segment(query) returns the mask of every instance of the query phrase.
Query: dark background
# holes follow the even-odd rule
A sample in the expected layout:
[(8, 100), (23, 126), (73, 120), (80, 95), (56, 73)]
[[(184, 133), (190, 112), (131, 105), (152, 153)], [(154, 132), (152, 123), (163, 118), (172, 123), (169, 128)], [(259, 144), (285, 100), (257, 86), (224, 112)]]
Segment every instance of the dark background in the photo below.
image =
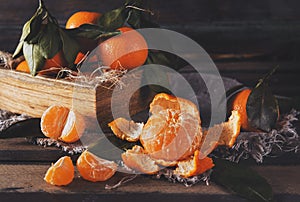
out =
[[(159, 23), (163, 28), (167, 28), (185, 34), (198, 42), (210, 55), (215, 62), (222, 75), (235, 78), (249, 86), (253, 86), (259, 78), (275, 66), (279, 65), (279, 69), (272, 79), (271, 84), (274, 92), (277, 94), (294, 97), (298, 96), (300, 91), (300, 56), (300, 14), (299, 10), (300, 6), (300, 1), (296, 0), (256, 0), (248, 1), (226, 0), (174, 0), (170, 1), (154, 0), (149, 0), (146, 5), (155, 13), (153, 20)], [(14, 0), (8, 1), (0, 0), (0, 50), (13, 52), (21, 33), (22, 26), (34, 13), (38, 5), (38, 0)], [(67, 19), (72, 13), (81, 10), (97, 11), (102, 13), (115, 8), (119, 7), (123, 4), (123, 0), (74, 0), (70, 1), (54, 0), (44, 0), (46, 6), (53, 16), (55, 16), (63, 27)]]

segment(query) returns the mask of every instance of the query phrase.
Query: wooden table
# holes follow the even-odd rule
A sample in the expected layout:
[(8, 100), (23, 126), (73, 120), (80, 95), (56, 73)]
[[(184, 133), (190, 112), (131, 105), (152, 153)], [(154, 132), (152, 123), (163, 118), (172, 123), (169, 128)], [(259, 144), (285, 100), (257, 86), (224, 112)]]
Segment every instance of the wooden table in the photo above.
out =
[[(105, 189), (106, 184), (112, 185), (117, 183), (125, 175), (119, 173), (106, 182), (100, 182), (94, 183), (86, 181), (80, 178), (77, 171), (76, 172), (74, 181), (69, 185), (65, 187), (58, 187), (47, 184), (43, 179), (46, 171), (49, 167), (51, 163), (57, 160), (59, 156), (65, 155), (61, 150), (51, 147), (44, 148), (40, 146), (29, 144), (24, 138), (14, 138), (16, 139), (0, 140), (0, 195), (1, 201), (31, 201), (36, 198), (40, 201), (98, 201), (102, 200), (109, 201), (153, 201), (157, 200), (161, 201), (165, 200), (170, 201), (246, 201), (212, 182), (208, 187), (202, 182), (191, 187), (186, 187), (181, 184), (174, 184), (163, 179), (159, 180), (142, 175), (131, 181), (116, 189), (110, 190)], [(299, 170), (299, 155), (294, 164), (276, 165), (271, 164), (256, 166), (252, 166), (256, 171), (267, 179), (274, 191), (275, 197), (278, 201), (300, 201)], [(295, 158), (295, 155), (289, 154), (283, 158)]]

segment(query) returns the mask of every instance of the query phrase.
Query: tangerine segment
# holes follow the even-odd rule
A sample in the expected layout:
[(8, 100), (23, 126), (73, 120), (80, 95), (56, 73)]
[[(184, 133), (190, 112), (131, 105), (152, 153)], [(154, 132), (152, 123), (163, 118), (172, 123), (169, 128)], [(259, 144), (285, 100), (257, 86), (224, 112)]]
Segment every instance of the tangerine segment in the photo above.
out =
[[(216, 125), (211, 128), (210, 127), (206, 133), (205, 131), (205, 133), (207, 137), (211, 136), (212, 137), (216, 137), (216, 138), (218, 146), (219, 145), (224, 145), (230, 147), (232, 147), (235, 142), (237, 138), (240, 133), (241, 123), (241, 117), (239, 113), (239, 112), (234, 110), (229, 118), (230, 119), (226, 122), (221, 123)], [(219, 138), (217, 138), (218, 137), (219, 135)]]
[(144, 64), (148, 56), (148, 46), (145, 40), (141, 34), (134, 30), (128, 27), (124, 27), (117, 29), (122, 32), (121, 34), (108, 39), (100, 43), (99, 47), (99, 54), (102, 62), (104, 66), (109, 66), (113, 69), (132, 69), (140, 66)]
[(72, 181), (74, 177), (74, 168), (73, 163), (70, 157), (68, 156), (63, 156), (65, 157), (61, 157), (56, 163), (51, 165), (51, 166), (47, 171), (44, 178), (45, 181), (50, 184), (53, 185), (61, 186), (70, 184)]
[(156, 95), (150, 105), (150, 111), (152, 114), (145, 125), (141, 135), (140, 140), (147, 153), (154, 159), (161, 159), (167, 161), (175, 161), (184, 159), (192, 155), (197, 148), (199, 148), (202, 134), (200, 115), (198, 110), (195, 104), (185, 99), (175, 97), (165, 93), (161, 93)]
[(74, 112), (76, 111), (70, 110), (67, 117), (64, 127), (59, 138), (61, 140), (67, 143), (70, 143), (75, 142), (80, 139), (80, 138), (83, 134), (85, 130), (86, 126), (84, 118), (81, 114)]
[(193, 176), (199, 175), (212, 168), (213, 166), (214, 168), (214, 164), (211, 158), (207, 157), (200, 159), (200, 154), (199, 150), (196, 150), (194, 154), (194, 157), (188, 160), (186, 160), (178, 162), (178, 167), (174, 170), (174, 174), (179, 175), (186, 178)]
[(199, 111), (196, 105), (190, 101), (186, 99), (178, 97), (176, 97), (172, 95), (164, 93), (160, 93), (155, 96), (150, 104), (150, 108), (149, 112), (153, 114), (158, 113), (162, 110), (167, 109), (172, 109), (179, 110), (182, 112), (188, 113), (193, 115), (200, 123), (201, 124), (200, 116)]
[(121, 155), (124, 164), (130, 168), (142, 173), (149, 174), (154, 174), (158, 172), (160, 168), (159, 167), (155, 162), (154, 160), (149, 157), (141, 146), (135, 145), (132, 149), (128, 150)]
[(58, 139), (61, 135), (63, 129), (67, 118), (69, 113), (69, 109), (68, 108), (63, 106), (53, 105), (54, 106), (50, 106), (47, 110), (46, 109), (42, 115), (40, 124), (41, 130), (45, 136), (54, 139)]
[(105, 181), (112, 177), (115, 173), (117, 169), (117, 165), (115, 162), (103, 159), (97, 156), (86, 150), (78, 157), (76, 165), (81, 177), (82, 177), (86, 180), (94, 182), (101, 181)]
[(142, 123), (135, 123), (133, 120), (129, 121), (123, 118), (118, 118), (116, 119), (108, 124), (108, 125), (116, 136), (121, 139), (124, 140), (126, 140), (130, 142), (135, 142), (139, 140), (144, 124)]

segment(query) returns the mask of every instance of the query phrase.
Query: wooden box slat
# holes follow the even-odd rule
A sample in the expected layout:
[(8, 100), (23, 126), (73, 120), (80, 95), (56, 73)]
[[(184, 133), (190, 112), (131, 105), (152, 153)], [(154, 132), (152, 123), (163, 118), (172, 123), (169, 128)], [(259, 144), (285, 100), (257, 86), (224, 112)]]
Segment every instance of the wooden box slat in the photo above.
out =
[[(63, 105), (71, 108), (74, 107), (77, 112), (87, 117), (97, 118), (102, 128), (107, 129), (107, 123), (113, 120), (111, 109), (111, 97), (114, 90), (101, 86), (96, 87), (89, 85), (79, 84), (79, 82), (75, 82), (58, 79), (48, 78), (38, 76), (34, 77), (28, 74), (6, 69), (0, 69), (0, 109), (8, 110), (15, 113), (26, 114), (33, 117), (41, 117), (42, 113), (51, 105)], [(152, 98), (149, 94), (139, 90), (132, 95), (129, 108), (130, 115), (133, 115), (147, 108)], [(120, 95), (118, 99), (122, 102), (122, 95)]]

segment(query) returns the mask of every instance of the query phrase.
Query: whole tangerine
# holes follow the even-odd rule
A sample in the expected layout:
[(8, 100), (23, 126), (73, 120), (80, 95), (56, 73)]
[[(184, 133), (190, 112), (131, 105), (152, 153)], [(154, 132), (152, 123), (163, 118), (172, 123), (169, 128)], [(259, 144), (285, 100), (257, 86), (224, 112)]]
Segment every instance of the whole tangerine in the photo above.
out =
[(65, 26), (66, 29), (71, 29), (76, 28), (84, 24), (97, 24), (98, 21), (102, 14), (98, 12), (84, 11), (78, 11), (71, 15), (68, 19)]
[[(67, 21), (65, 27), (67, 29), (72, 29), (77, 28), (84, 24), (90, 24), (94, 25), (97, 24), (98, 21), (102, 15), (102, 14), (98, 12), (86, 11), (78, 11), (71, 15)], [(97, 41), (95, 41), (95, 40), (83, 37), (76, 37), (76, 39), (80, 46), (81, 50), (82, 53), (85, 54), (89, 51), (90, 51), (97, 47)]]
[(108, 66), (112, 69), (132, 69), (140, 66), (144, 64), (148, 56), (148, 47), (147, 43), (144, 38), (140, 33), (133, 29), (128, 27), (123, 27), (118, 29), (121, 33), (121, 34), (108, 39), (100, 43), (98, 47), (98, 51), (103, 65)]

